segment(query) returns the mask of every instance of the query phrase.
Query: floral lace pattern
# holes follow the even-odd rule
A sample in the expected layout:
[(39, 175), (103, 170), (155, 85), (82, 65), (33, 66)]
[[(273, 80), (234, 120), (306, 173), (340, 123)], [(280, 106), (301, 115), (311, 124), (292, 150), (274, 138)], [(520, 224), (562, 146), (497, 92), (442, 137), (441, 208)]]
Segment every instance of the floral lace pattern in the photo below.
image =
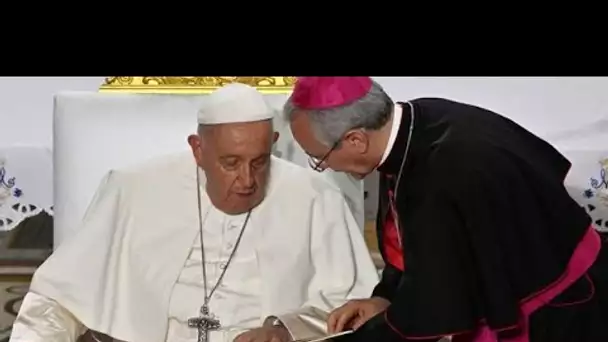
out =
[(608, 232), (608, 157), (599, 160), (599, 166), (597, 170), (597, 173), (589, 177), (588, 187), (584, 190), (582, 195), (583, 201), (582, 205), (592, 218), (597, 229), (602, 232)]
[(43, 210), (52, 216), (52, 204), (46, 208), (42, 205), (38, 203), (32, 203), (32, 198), (28, 198), (27, 191), (20, 182), (19, 177), (12, 172), (10, 160), (4, 156), (0, 154), (0, 231), (8, 231), (13, 229), (24, 219), (38, 214)]

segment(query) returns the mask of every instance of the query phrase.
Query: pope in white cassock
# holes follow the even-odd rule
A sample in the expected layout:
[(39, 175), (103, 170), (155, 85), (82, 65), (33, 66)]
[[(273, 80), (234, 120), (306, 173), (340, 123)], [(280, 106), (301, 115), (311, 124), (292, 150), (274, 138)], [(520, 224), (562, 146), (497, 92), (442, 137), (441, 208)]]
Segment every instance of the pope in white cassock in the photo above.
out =
[(201, 341), (220, 342), (288, 341), (325, 335), (325, 314), (351, 298), (369, 297), (378, 278), (360, 230), (340, 190), (309, 170), (271, 156), (271, 149), (278, 136), (272, 129), (273, 112), (257, 89), (241, 84), (231, 84), (212, 93), (200, 111), (198, 133), (187, 138), (193, 154), (169, 156), (127, 170), (113, 170), (107, 174), (88, 209), (80, 228), (54, 252), (36, 272), (13, 328), (11, 342), (63, 342), (83, 339), (92, 341), (169, 342)]

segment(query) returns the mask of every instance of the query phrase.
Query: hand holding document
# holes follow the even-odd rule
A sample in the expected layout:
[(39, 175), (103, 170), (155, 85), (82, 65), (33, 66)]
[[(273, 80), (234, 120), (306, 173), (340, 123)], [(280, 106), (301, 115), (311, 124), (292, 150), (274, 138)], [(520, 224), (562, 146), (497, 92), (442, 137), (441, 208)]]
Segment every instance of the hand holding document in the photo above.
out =
[(352, 300), (330, 313), (327, 321), (328, 333), (336, 333), (348, 330), (356, 330), (362, 325), (370, 319), (385, 310), (391, 303), (384, 298), (376, 297), (365, 299), (360, 299)]
[(295, 314), (283, 315), (280, 318), (282, 321), (288, 328), (294, 339), (294, 342), (311, 342), (334, 341), (334, 339), (347, 335), (353, 332), (351, 329), (345, 329), (345, 331), (333, 332), (328, 331), (327, 326), (327, 320), (329, 316), (329, 313), (318, 308), (312, 307), (304, 307)]

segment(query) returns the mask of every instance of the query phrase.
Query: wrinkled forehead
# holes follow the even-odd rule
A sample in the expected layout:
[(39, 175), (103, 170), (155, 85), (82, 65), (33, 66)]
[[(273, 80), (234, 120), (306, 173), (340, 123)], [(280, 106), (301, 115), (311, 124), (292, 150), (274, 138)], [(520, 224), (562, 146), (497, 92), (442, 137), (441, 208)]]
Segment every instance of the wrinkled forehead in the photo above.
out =
[(249, 146), (249, 149), (264, 149), (266, 145), (271, 143), (273, 130), (272, 120), (263, 120), (263, 121), (209, 125), (204, 126), (202, 132), (202, 138), (209, 144), (226, 149), (233, 148), (242, 148), (243, 146)]

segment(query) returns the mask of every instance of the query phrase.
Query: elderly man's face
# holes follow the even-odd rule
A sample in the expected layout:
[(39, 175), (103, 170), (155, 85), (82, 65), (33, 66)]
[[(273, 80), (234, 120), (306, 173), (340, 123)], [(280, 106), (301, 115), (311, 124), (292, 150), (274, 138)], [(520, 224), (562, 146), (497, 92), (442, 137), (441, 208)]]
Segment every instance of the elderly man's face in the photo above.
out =
[(238, 214), (246, 212), (258, 205), (264, 198), (269, 175), (272, 145), (278, 137), (277, 133), (273, 133), (271, 121), (260, 121), (247, 123), (223, 124), (208, 126), (203, 129), (201, 136), (195, 135), (189, 137), (189, 141), (198, 164), (204, 170), (206, 177), (206, 191), (212, 203), (219, 209), (228, 214)]

